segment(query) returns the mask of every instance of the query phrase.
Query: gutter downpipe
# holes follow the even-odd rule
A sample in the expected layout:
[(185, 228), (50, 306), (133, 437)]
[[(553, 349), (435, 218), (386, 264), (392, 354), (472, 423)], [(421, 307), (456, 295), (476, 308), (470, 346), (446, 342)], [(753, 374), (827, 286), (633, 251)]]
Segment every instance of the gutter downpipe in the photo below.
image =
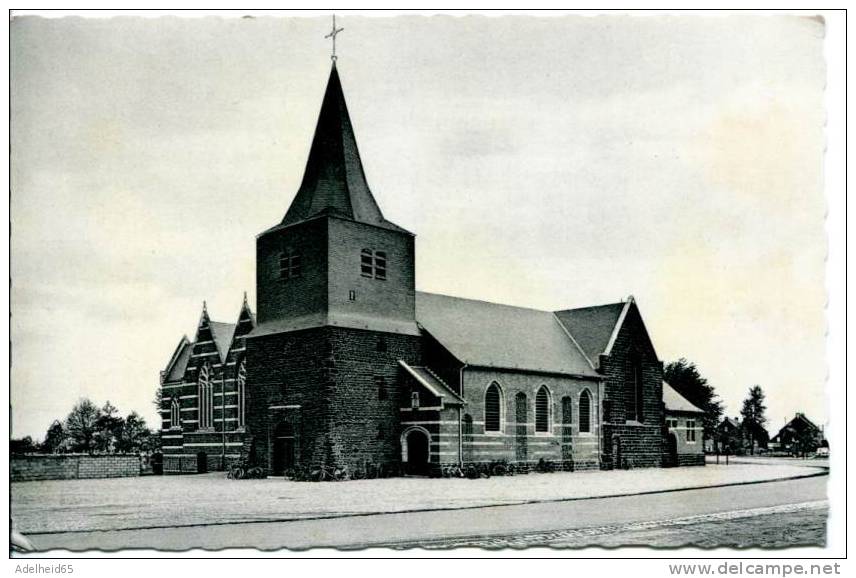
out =
[[(458, 405), (458, 447), (459, 467), (463, 470), (463, 451), (462, 428), (462, 405)], [(464, 400), (464, 371), (468, 364), (464, 363), (460, 370), (460, 379), (459, 383), (460, 387), (460, 397)]]

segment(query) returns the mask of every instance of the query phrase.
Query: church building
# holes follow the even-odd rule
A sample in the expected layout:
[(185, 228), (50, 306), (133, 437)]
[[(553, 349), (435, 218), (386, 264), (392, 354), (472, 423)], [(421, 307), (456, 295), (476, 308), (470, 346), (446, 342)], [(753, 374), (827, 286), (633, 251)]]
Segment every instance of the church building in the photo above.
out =
[(429, 474), (448, 464), (507, 462), (530, 467), (540, 462), (570, 470), (662, 466), (667, 434), (663, 400), (663, 368), (634, 299), (587, 308), (547, 311), (416, 291), (415, 235), (385, 218), (367, 183), (334, 59), (301, 185), (281, 221), (256, 237), (256, 310), (253, 314), (245, 297), (234, 323), (212, 322), (204, 305), (194, 339), (183, 338), (161, 374), (164, 468), (165, 473), (208, 471), (249, 456), (275, 476), (293, 467), (326, 465), (361, 472), (370, 467), (387, 466), (412, 474)]

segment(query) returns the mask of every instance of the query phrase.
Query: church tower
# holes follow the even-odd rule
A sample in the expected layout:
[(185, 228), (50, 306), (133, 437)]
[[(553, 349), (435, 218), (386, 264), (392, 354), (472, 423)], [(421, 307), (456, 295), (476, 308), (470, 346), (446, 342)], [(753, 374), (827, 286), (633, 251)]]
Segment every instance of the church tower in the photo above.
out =
[(257, 240), (258, 323), (280, 331), (331, 325), (403, 333), (414, 333), (415, 322), (414, 235), (385, 219), (367, 184), (336, 66), (334, 61), (329, 78), (301, 186), (280, 224), (262, 233)]
[(415, 294), (414, 235), (385, 219), (368, 186), (334, 58), (301, 185), (281, 222), (257, 236), (257, 324), (247, 340), (248, 433), (252, 436), (256, 454), (275, 476), (292, 467), (325, 465), (361, 468), (367, 463), (384, 464), (399, 461), (399, 409), (405, 401), (399, 391), (399, 360), (417, 364), (420, 356), (420, 340), (415, 318)]

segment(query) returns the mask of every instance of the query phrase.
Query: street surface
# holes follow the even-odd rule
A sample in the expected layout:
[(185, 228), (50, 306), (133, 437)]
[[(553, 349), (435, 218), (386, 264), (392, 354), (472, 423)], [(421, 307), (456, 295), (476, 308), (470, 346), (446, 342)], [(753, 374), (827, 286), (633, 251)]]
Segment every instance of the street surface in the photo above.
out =
[(575, 499), (586, 499), (773, 480), (824, 472), (822, 468), (805, 466), (801, 459), (798, 463), (709, 465), (704, 467), (660, 468), (608, 471), (566, 472), (471, 480), (453, 479), (397, 478), (328, 483), (293, 482), (278, 478), (255, 480), (227, 480), (222, 472), (197, 475), (27, 482), (10, 484), (12, 515), (16, 528), (25, 535), (90, 530), (120, 530), (231, 523), (292, 521), (298, 519), (456, 509)]
[[(162, 528), (34, 534), (29, 536), (38, 549), (102, 549), (153, 548), (164, 550), (243, 548), (278, 549), (395, 547), (399, 548), (472, 546), (485, 547), (517, 547), (543, 545), (574, 548), (592, 544), (607, 546), (634, 544), (667, 547), (694, 543), (707, 547), (726, 545), (779, 547), (824, 543), (827, 506), (826, 475), (762, 483), (607, 498), (523, 504), (452, 510), (360, 515), (292, 521), (234, 523)], [(794, 535), (792, 525), (796, 523), (805, 525)]]

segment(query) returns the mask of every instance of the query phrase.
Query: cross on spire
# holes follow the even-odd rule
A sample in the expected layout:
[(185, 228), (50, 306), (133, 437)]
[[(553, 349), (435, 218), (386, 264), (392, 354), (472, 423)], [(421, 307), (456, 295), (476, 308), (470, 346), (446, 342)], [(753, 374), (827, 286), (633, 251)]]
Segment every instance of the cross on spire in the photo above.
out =
[(336, 24), (335, 13), (332, 17), (332, 28), (330, 33), (325, 36), (325, 39), (328, 38), (332, 39), (332, 50), (331, 59), (334, 63), (337, 59), (336, 52), (336, 35), (344, 30), (344, 28), (336, 28)]

